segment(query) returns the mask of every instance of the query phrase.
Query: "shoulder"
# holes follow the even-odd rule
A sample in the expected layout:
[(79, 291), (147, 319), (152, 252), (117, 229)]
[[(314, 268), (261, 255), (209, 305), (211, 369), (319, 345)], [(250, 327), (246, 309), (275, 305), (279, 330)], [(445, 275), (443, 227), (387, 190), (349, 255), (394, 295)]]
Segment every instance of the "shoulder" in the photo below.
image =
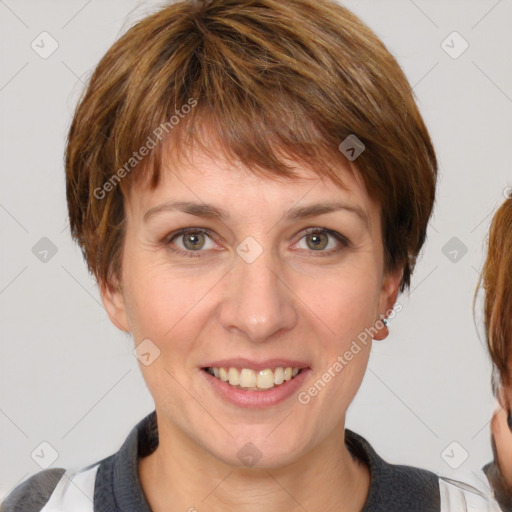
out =
[(39, 472), (20, 484), (9, 494), (0, 507), (1, 512), (39, 512), (46, 504), (65, 472), (64, 468), (52, 468)]
[(385, 511), (396, 512), (440, 512), (440, 498), (439, 479), (436, 474), (428, 470), (405, 465), (390, 464), (379, 456), (368, 441), (364, 437), (346, 428), (346, 444), (352, 455), (366, 463), (370, 470), (370, 487), (366, 503), (363, 512)]
[(58, 468), (41, 471), (19, 485), (9, 494), (0, 507), (0, 512), (91, 512), (96, 509), (105, 512), (111, 512), (115, 510), (139, 510), (150, 511), (138, 479), (138, 458), (149, 454), (158, 444), (158, 434), (156, 426), (156, 413), (153, 411), (133, 428), (120, 449), (113, 454), (88, 466), (69, 469)]
[(453, 479), (439, 475), (429, 470), (415, 467), (388, 463), (378, 455), (368, 441), (361, 436), (346, 429), (346, 444), (353, 455), (366, 462), (370, 469), (371, 479), (370, 488), (366, 504), (362, 512), (406, 512), (497, 512), (501, 511), (492, 493), (485, 475), (482, 470), (456, 474), (458, 479)]
[(457, 510), (461, 510), (464, 512), (499, 512), (502, 510), (511, 510), (508, 508), (501, 508), (497, 500), (487, 477), (483, 469), (462, 472), (458, 472), (455, 479), (445, 476), (439, 476), (442, 506), (442, 511)]
[[(482, 469), (482, 471), (488, 479), (489, 485), (496, 500), (500, 504), (502, 511), (512, 511), (512, 494), (507, 485), (496, 461), (496, 455), (494, 460), (486, 464)], [(496, 453), (495, 445), (493, 439), (493, 452)]]
[(61, 468), (49, 469), (38, 473), (16, 487), (7, 497), (0, 507), (0, 512), (60, 512), (71, 511), (92, 512), (94, 508), (96, 485), (96, 477), (99, 468), (107, 459), (79, 469), (67, 470)]

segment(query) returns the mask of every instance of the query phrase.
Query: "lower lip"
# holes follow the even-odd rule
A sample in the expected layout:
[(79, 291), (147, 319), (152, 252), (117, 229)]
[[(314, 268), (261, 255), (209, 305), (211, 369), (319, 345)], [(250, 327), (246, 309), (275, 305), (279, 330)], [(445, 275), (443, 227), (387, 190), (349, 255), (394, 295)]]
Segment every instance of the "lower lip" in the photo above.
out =
[(267, 390), (255, 391), (250, 390), (246, 391), (232, 387), (230, 384), (219, 379), (202, 370), (201, 371), (216, 392), (225, 400), (240, 407), (247, 408), (267, 408), (282, 402), (297, 392), (311, 369), (307, 368), (302, 370), (296, 377), (279, 385)]

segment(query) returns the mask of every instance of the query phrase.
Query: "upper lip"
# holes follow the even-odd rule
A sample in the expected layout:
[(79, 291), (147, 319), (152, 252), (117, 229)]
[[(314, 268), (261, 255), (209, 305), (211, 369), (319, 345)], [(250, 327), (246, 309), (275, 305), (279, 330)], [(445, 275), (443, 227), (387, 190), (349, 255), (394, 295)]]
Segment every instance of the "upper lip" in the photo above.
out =
[(233, 359), (225, 359), (212, 361), (202, 366), (204, 368), (218, 368), (222, 367), (227, 368), (231, 367), (236, 368), (244, 368), (257, 370), (272, 369), (280, 367), (284, 368), (289, 367), (302, 369), (309, 368), (308, 364), (302, 361), (287, 359), (276, 358), (263, 360), (255, 360), (244, 358), (235, 358)]

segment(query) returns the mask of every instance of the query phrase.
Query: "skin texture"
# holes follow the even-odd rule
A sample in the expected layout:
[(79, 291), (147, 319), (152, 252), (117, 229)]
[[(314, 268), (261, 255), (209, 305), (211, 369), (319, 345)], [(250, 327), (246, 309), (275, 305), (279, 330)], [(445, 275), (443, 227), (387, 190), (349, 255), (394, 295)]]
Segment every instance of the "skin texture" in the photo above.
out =
[(500, 391), (499, 401), (502, 406), (494, 413), (491, 423), (491, 429), (496, 445), (498, 460), (498, 465), (502, 476), (512, 494), (512, 432), (507, 423), (507, 410), (512, 408), (512, 388), (501, 388)]
[[(369, 489), (369, 468), (353, 459), (344, 444), (345, 414), (361, 383), (368, 362), (370, 342), (306, 405), (299, 404), (296, 394), (268, 409), (248, 410), (223, 401), (210, 386), (201, 368), (214, 359), (241, 357), (252, 359), (288, 358), (305, 362), (312, 370), (301, 390), (305, 390), (346, 351), (361, 332), (372, 326), (392, 308), (396, 300), (401, 272), (385, 273), (379, 205), (369, 197), (359, 172), (341, 169), (346, 191), (296, 162), (299, 177), (289, 180), (259, 177), (219, 157), (214, 160), (201, 153), (194, 153), (187, 163), (165, 163), (165, 178), (154, 191), (133, 187), (126, 201), (126, 230), (120, 283), (101, 287), (103, 301), (112, 322), (125, 332), (131, 332), (136, 344), (148, 338), (160, 349), (160, 355), (150, 366), (140, 365), (157, 411), (160, 445), (154, 453), (140, 461), (139, 476), (150, 506), (156, 512), (165, 511), (172, 502), (176, 510), (205, 507), (212, 511), (344, 510), (361, 511)], [(175, 211), (159, 212), (143, 222), (144, 213), (157, 205), (176, 200), (211, 204), (228, 210), (232, 218), (221, 221)], [(339, 201), (360, 209), (366, 221), (350, 210), (341, 210), (307, 219), (288, 221), (283, 216), (291, 207)], [(211, 229), (211, 236), (206, 236), (199, 251), (190, 249), (186, 236), (170, 237), (180, 228)], [(237, 255), (236, 247), (249, 235), (264, 249), (261, 255), (250, 264)], [(335, 230), (350, 240), (348, 246), (327, 235), (321, 236), (322, 249), (318, 249), (304, 231), (309, 227)], [(257, 447), (262, 457), (254, 467), (243, 467), (236, 453), (249, 442)], [(171, 247), (183, 250), (199, 257), (189, 257), (171, 252)], [(388, 333), (384, 326), (374, 337), (383, 340)]]

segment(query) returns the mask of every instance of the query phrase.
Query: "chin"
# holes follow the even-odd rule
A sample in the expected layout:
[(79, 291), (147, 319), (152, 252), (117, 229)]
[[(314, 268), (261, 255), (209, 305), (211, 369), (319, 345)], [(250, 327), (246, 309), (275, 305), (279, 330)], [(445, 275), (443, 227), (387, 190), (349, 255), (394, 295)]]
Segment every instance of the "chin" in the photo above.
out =
[(261, 430), (253, 428), (244, 429), (239, 435), (224, 440), (224, 443), (211, 444), (211, 440), (205, 447), (213, 456), (228, 465), (239, 468), (272, 469), (283, 467), (294, 462), (300, 458), (306, 447), (306, 443), (295, 436), (290, 436), (289, 431), (283, 430), (280, 436), (276, 433), (268, 435), (273, 430), (267, 427)]

